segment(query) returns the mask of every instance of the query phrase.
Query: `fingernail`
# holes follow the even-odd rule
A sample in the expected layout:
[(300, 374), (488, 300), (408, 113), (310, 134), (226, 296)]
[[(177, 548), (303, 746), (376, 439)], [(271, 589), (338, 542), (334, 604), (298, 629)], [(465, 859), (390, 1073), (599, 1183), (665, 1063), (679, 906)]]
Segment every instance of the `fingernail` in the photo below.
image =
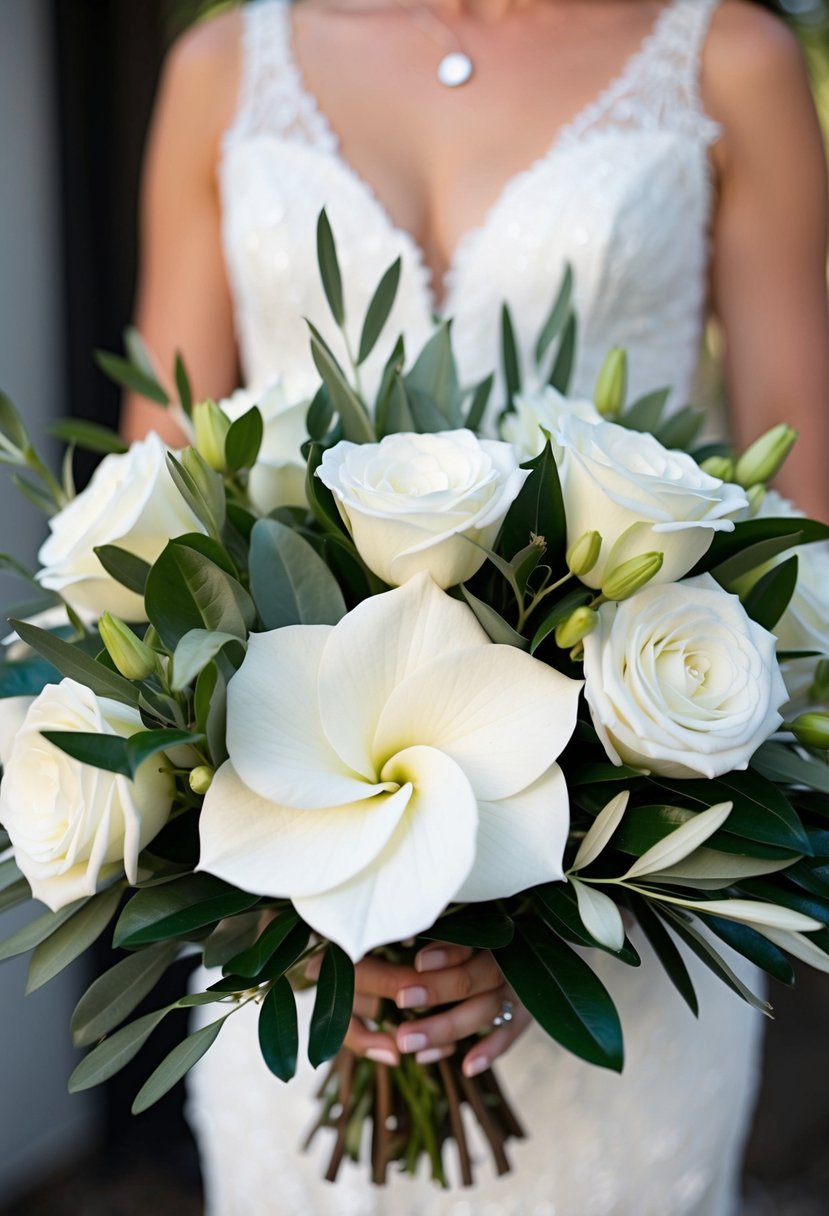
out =
[(430, 1064), (436, 1062), (442, 1058), (444, 1054), (443, 1049), (436, 1047), (421, 1051), (416, 1054), (416, 1061), (421, 1064)]
[(428, 995), (427, 991), (424, 987), (414, 986), (402, 990), (397, 994), (396, 1003), (398, 1008), (402, 1009), (420, 1007), (426, 1005), (428, 1000)]
[(397, 1066), (399, 1062), (398, 1057), (390, 1050), (379, 1048), (368, 1048), (364, 1054), (368, 1058), (375, 1062), (391, 1066)]
[(407, 1053), (413, 1053), (427, 1047), (429, 1042), (427, 1035), (420, 1032), (411, 1032), (403, 1035), (400, 1040), (400, 1046), (403, 1051)]
[(427, 949), (418, 954), (415, 960), (415, 969), (420, 972), (432, 971), (441, 969), (447, 966), (448, 962), (448, 956), (446, 951), (442, 949)]
[(471, 1078), (490, 1068), (490, 1061), (484, 1056), (477, 1056), (463, 1064), (463, 1072), (466, 1077)]

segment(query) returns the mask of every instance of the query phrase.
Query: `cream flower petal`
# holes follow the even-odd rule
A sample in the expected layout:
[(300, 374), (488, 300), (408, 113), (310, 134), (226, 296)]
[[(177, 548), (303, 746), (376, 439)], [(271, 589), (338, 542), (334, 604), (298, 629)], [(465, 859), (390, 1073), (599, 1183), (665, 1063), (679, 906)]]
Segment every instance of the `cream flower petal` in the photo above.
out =
[(416, 742), (439, 748), (462, 768), (479, 799), (489, 801), (507, 798), (534, 782), (556, 760), (573, 733), (581, 685), (514, 647), (492, 644), (484, 648), (455, 650), (417, 671), (393, 690), (378, 722), (374, 745), (375, 764)]
[(394, 758), (388, 772), (398, 780), (408, 777), (413, 787), (412, 798), (391, 839), (372, 864), (343, 885), (318, 895), (294, 900), (298, 913), (318, 932), (339, 944), (356, 961), (375, 946), (409, 937), (431, 926), (467, 877), (474, 860), (478, 812), (475, 798), (463, 773), (451, 759), (428, 747), (412, 747)]
[(538, 781), (512, 797), (496, 803), (479, 802), (479, 821), (475, 862), (471, 873), (455, 896), (458, 900), (471, 902), (507, 897), (538, 884), (563, 878), (562, 860), (569, 827), (569, 800), (564, 775), (555, 763)]
[(35, 699), (30, 696), (19, 696), (0, 699), (0, 767), (8, 763), (17, 733), (22, 726), (29, 708)]
[(200, 822), (201, 856), (198, 868), (246, 890), (276, 897), (308, 896), (343, 883), (370, 864), (387, 844), (411, 799), (411, 787), (405, 784), (396, 793), (381, 795), (359, 802), (319, 810), (293, 809), (267, 801), (247, 787), (228, 760), (217, 772), (204, 801)]
[(290, 626), (250, 637), (246, 659), (228, 685), (227, 743), (229, 756), (238, 774), (248, 787), (268, 801), (305, 809), (324, 808), (363, 800), (387, 788), (376, 782), (369, 765), (356, 773), (340, 760), (327, 741), (320, 718), (317, 695), (317, 675), (323, 650), (332, 632), (332, 626)]
[[(365, 600), (340, 621), (330, 634), (320, 661), (318, 686), (322, 729), (344, 764), (358, 772), (373, 773), (373, 742), (378, 719), (393, 689), (417, 669), (451, 651), (478, 645), (488, 648), (492, 645), (469, 608), (443, 593), (427, 574), (422, 574), (407, 582), (402, 588)], [(412, 737), (407, 743), (421, 743), (425, 740)]]

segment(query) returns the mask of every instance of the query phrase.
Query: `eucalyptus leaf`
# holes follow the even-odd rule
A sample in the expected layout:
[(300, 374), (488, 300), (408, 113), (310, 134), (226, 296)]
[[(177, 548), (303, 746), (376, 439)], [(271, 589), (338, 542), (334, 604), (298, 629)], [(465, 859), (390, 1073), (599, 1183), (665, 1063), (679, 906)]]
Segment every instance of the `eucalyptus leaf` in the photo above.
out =
[(444, 321), (437, 328), (418, 355), (411, 369), (404, 377), (405, 388), (415, 422), (421, 431), (436, 431), (459, 427), (462, 421), (461, 410), (462, 395), (452, 348), (449, 323)]
[(96, 941), (115, 915), (122, 896), (122, 886), (118, 884), (88, 900), (75, 914), (35, 948), (30, 961), (26, 986), (27, 994), (39, 988), (60, 972)]
[(274, 629), (293, 624), (334, 625), (345, 615), (346, 605), (338, 584), (330, 569), (308, 542), (291, 529), (271, 518), (257, 521), (251, 536), (250, 563), (251, 590), (260, 617), (266, 629)]
[(133, 1115), (141, 1113), (149, 1108), (169, 1091), (203, 1056), (216, 1039), (226, 1018), (231, 1015), (225, 1013), (223, 1017), (207, 1025), (186, 1038), (183, 1042), (177, 1045), (154, 1071), (139, 1091), (131, 1107)]
[(329, 392), (331, 403), (338, 415), (343, 429), (344, 438), (356, 443), (375, 442), (375, 432), (364, 405), (347, 381), (340, 366), (319, 332), (309, 321), (308, 324), (311, 335), (311, 354), (316, 367)]
[(93, 1087), (107, 1080), (126, 1066), (136, 1055), (155, 1029), (170, 1010), (169, 1006), (145, 1015), (106, 1038), (87, 1055), (73, 1071), (68, 1082), (69, 1093), (74, 1093)]
[(169, 542), (153, 566), (147, 581), (145, 603), (148, 617), (166, 646), (173, 650), (185, 635), (193, 629), (228, 633), (244, 641), (255, 619), (255, 609), (249, 595), (237, 580), (226, 570), (226, 558), (217, 544), (198, 534), (191, 534)]
[(259, 1045), (264, 1060), (269, 1070), (279, 1079), (288, 1082), (296, 1072), (298, 1052), (298, 1028), (295, 996), (289, 982), (283, 977), (278, 979), (265, 998), (260, 1009), (258, 1028)]
[(345, 321), (345, 311), (343, 297), (342, 282), (334, 238), (325, 208), (318, 215), (317, 232), (317, 259), (324, 290), (332, 314), (338, 326), (342, 328)]
[(55, 913), (50, 911), (28, 922), (8, 938), (0, 943), (0, 962), (24, 953), (38, 946), (55, 932), (89, 901), (85, 898), (64, 907)]
[(334, 943), (329, 943), (323, 956), (309, 1032), (308, 1057), (313, 1068), (334, 1057), (340, 1049), (345, 1038), (352, 1014), (354, 995), (354, 964), (341, 948)]
[(257, 910), (227, 918), (220, 922), (209, 938), (201, 944), (204, 967), (222, 966), (235, 955), (251, 946), (260, 933), (261, 913)]
[(224, 525), (226, 517), (226, 507), (223, 481), (220, 475), (211, 469), (195, 449), (187, 448), (178, 459), (172, 452), (167, 452), (167, 467), (171, 477), (185, 502), (209, 535), (217, 540)]
[(399, 256), (386, 271), (382, 277), (370, 302), (363, 324), (358, 350), (357, 363), (362, 364), (372, 351), (387, 321), (394, 303), (399, 283), (401, 268), (401, 260)]
[(215, 656), (227, 646), (234, 660), (241, 661), (245, 651), (245, 644), (236, 635), (218, 631), (210, 631), (202, 629), (191, 629), (181, 638), (176, 647), (173, 656), (171, 686), (174, 691), (183, 691), (215, 657)]
[(0, 912), (6, 911), (32, 899), (32, 893), (28, 881), (23, 878), (0, 891)]
[(95, 980), (76, 1005), (70, 1021), (73, 1041), (77, 1047), (89, 1046), (120, 1024), (140, 1003), (149, 993), (175, 959), (178, 948), (176, 942), (163, 942), (128, 955)]

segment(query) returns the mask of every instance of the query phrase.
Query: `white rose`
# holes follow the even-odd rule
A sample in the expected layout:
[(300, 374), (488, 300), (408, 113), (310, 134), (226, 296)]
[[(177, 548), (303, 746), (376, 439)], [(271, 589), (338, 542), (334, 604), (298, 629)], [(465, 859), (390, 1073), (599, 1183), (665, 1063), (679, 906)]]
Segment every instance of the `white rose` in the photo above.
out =
[(334, 495), (341, 514), (366, 565), (385, 582), (398, 586), (424, 570), (444, 589), (470, 578), (482, 565), (486, 557), (470, 540), (491, 547), (509, 508), (530, 472), (521, 468), (510, 444), (479, 439), (469, 430), (458, 430), (439, 433), (389, 435), (377, 444), (358, 445), (344, 441), (325, 452), (317, 474)]
[(167, 822), (175, 784), (162, 757), (152, 756), (137, 769), (135, 781), (76, 761), (40, 735), (42, 730), (70, 730), (129, 736), (144, 728), (137, 711), (112, 700), (95, 696), (88, 688), (68, 678), (56, 685), (47, 685), (30, 706), (18, 731), (0, 783), (0, 820), (11, 838), (16, 863), (31, 885), (33, 894), (55, 911), (83, 897), (93, 895), (100, 884), (122, 872), (134, 883), (139, 853)]
[[(741, 581), (740, 591), (757, 581), (767, 570), (796, 554), (798, 561), (798, 575), (794, 593), (785, 611), (775, 627), (779, 650), (799, 650), (816, 651), (829, 658), (829, 543), (815, 543), (796, 547), (783, 552)], [(809, 692), (814, 679), (817, 657), (785, 661), (781, 666), (791, 701), (801, 707), (809, 703)], [(758, 513), (758, 518), (804, 518), (804, 513), (776, 491), (769, 490)]]
[(590, 424), (575, 416), (563, 417), (554, 438), (560, 449), (557, 458), (566, 514), (568, 545), (588, 531), (598, 530), (604, 539), (599, 561), (582, 581), (598, 589), (611, 571), (626, 560), (654, 550), (664, 552), (664, 563), (654, 582), (672, 583), (688, 572), (710, 547), (715, 531), (733, 531), (733, 515), (747, 507), (746, 495), (740, 487), (706, 475), (688, 454), (666, 449), (650, 434), (632, 431), (610, 422)]
[(709, 574), (685, 582), (664, 586), (648, 586), (622, 603), (601, 605), (597, 629), (584, 640), (585, 693), (595, 726), (610, 759), (617, 764), (626, 763), (671, 777), (712, 777), (747, 766), (750, 757), (783, 720), (778, 710), (787, 695), (776, 660), (774, 636), (749, 618), (737, 597), (722, 590)]
[(545, 385), (534, 391), (517, 394), (514, 399), (514, 409), (503, 417), (500, 426), (501, 437), (512, 444), (522, 462), (535, 457), (542, 451), (546, 441), (545, 431), (551, 434), (557, 430), (563, 417), (573, 414), (588, 423), (596, 423), (602, 420), (594, 403), (586, 399), (568, 399), (551, 386)]
[(228, 688), (228, 761), (218, 770), (205, 797), (200, 823), (200, 868), (249, 891), (292, 899), (300, 915), (319, 933), (339, 943), (356, 960), (376, 945), (409, 937), (429, 927), (449, 902), (497, 899), (562, 876), (562, 858), (569, 826), (568, 791), (557, 759), (573, 732), (581, 685), (514, 647), (492, 644), (468, 608), (437, 589), (429, 577), (421, 574), (399, 589), (366, 599), (334, 626), (290, 626), (252, 636), (248, 654)]
[(185, 533), (205, 531), (176, 488), (166, 464), (167, 448), (154, 432), (145, 439), (134, 443), (125, 454), (108, 454), (97, 468), (88, 486), (49, 522), (51, 534), (38, 552), (42, 568), (36, 577), (43, 586), (60, 593), (73, 608), (86, 618), (97, 618), (106, 610), (129, 621), (140, 622), (147, 619), (142, 598), (115, 581), (103, 568), (93, 549), (109, 544), (118, 546), (152, 564), (170, 540)]
[(306, 420), (309, 404), (307, 400), (292, 404), (285, 395), (281, 382), (277, 381), (259, 393), (246, 389), (240, 389), (218, 404), (229, 419), (234, 421), (257, 405), (263, 418), (263, 439), (256, 462), (249, 475), (248, 492), (253, 506), (264, 515), (281, 506), (307, 506), (307, 499), (305, 490), (306, 464), (301, 454), (301, 446), (308, 438)]

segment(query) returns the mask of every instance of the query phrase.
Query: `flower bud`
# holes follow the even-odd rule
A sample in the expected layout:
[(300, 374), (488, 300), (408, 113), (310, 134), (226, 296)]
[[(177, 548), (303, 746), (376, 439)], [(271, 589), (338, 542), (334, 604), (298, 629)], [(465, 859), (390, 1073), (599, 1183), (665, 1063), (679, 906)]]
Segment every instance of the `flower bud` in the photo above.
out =
[(569, 570), (574, 576), (579, 577), (589, 572), (595, 566), (600, 554), (602, 539), (598, 530), (584, 532), (568, 549), (566, 555), (566, 563)]
[(731, 482), (734, 477), (734, 462), (730, 457), (723, 455), (712, 455), (701, 462), (700, 467), (707, 474), (724, 482)]
[(735, 479), (743, 488), (748, 488), (758, 483), (767, 483), (771, 481), (784, 462), (797, 438), (797, 432), (787, 424), (781, 423), (762, 435), (743, 452), (736, 464)]
[(606, 356), (598, 377), (594, 393), (594, 402), (600, 414), (607, 420), (614, 420), (621, 412), (625, 403), (627, 392), (627, 354), (622, 348), (613, 347)]
[(200, 765), (190, 771), (188, 780), (191, 790), (198, 795), (202, 795), (206, 794), (212, 783), (214, 775), (214, 769), (207, 765)]
[(224, 472), (226, 468), (225, 447), (226, 436), (230, 427), (230, 420), (213, 400), (209, 399), (194, 405), (192, 418), (195, 435), (195, 447), (209, 466), (217, 472)]
[(829, 714), (813, 711), (800, 714), (791, 724), (790, 728), (796, 739), (805, 746), (829, 750)]
[(656, 551), (640, 555), (623, 562), (610, 573), (602, 584), (601, 593), (608, 600), (620, 601), (629, 597), (646, 585), (660, 571), (665, 557), (662, 552)]
[(767, 493), (766, 485), (758, 483), (749, 488), (746, 492), (749, 505), (748, 509), (750, 517), (755, 517), (761, 509)]
[(99, 621), (98, 628), (101, 639), (118, 672), (129, 680), (143, 680), (149, 677), (156, 669), (157, 660), (155, 652), (140, 639), (136, 635), (124, 622), (109, 612), (104, 612)]
[(820, 659), (816, 666), (814, 681), (811, 687), (810, 694), (814, 700), (820, 702), (829, 701), (829, 659)]
[(574, 610), (555, 630), (555, 642), (561, 648), (569, 651), (578, 646), (580, 642), (594, 630), (598, 622), (597, 612), (589, 607), (583, 606)]

